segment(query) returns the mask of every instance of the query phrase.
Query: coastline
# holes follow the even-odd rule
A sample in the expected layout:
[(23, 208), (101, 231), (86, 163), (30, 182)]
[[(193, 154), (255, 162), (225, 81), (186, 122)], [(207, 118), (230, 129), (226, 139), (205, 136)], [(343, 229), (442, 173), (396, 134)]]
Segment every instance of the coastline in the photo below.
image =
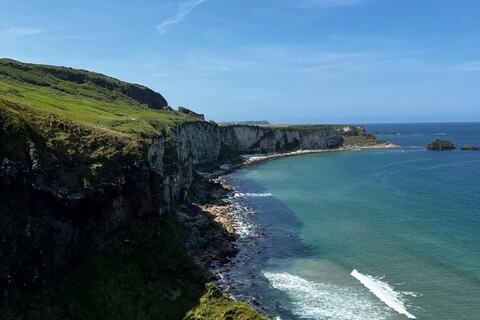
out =
[(379, 149), (395, 149), (400, 147), (390, 142), (386, 142), (375, 145), (368, 146), (366, 145), (357, 145), (343, 146), (338, 148), (332, 149), (323, 149), (303, 150), (299, 150), (291, 152), (281, 153), (257, 154), (246, 154), (241, 156), (243, 161), (240, 167), (242, 167), (258, 163), (263, 161), (276, 159), (285, 157), (301, 155), (317, 153), (333, 152), (352, 151), (372, 150)]
[[(264, 308), (257, 297), (252, 296), (248, 297), (235, 295), (234, 292), (236, 288), (238, 279), (229, 274), (231, 267), (235, 264), (243, 261), (258, 253), (255, 242), (265, 235), (258, 231), (249, 219), (249, 215), (253, 213), (253, 210), (240, 204), (236, 199), (242, 196), (228, 179), (229, 175), (240, 169), (261, 163), (265, 161), (294, 156), (317, 153), (387, 149), (395, 149), (400, 147), (390, 142), (386, 142), (372, 146), (358, 145), (347, 146), (334, 149), (302, 150), (284, 153), (242, 155), (239, 163), (233, 164), (224, 164), (211, 172), (199, 172), (208, 182), (206, 192), (210, 195), (206, 201), (194, 205), (195, 210), (201, 211), (199, 212), (211, 222), (194, 226), (196, 231), (204, 229), (200, 238), (206, 237), (207, 241), (202, 249), (192, 250), (192, 255), (198, 257), (196, 261), (212, 279), (222, 292), (235, 300), (242, 299), (262, 314), (273, 318), (272, 309)], [(238, 257), (247, 247), (249, 252), (245, 253), (242, 257)], [(185, 223), (191, 227), (192, 223)], [(216, 227), (212, 228), (212, 222)], [(213, 232), (213, 236), (208, 234)], [(210, 226), (205, 228), (206, 224)]]

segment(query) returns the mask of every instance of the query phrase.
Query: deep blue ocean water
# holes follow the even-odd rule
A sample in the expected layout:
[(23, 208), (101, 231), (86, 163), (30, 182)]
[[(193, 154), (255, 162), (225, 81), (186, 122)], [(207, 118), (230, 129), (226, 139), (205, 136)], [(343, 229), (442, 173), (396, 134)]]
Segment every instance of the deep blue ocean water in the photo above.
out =
[[(248, 227), (238, 242), (241, 252), (223, 271), (224, 278), (218, 283), (235, 297), (249, 300), (271, 316), (283, 319), (480, 319), (480, 152), (458, 151), (463, 144), (480, 145), (480, 123), (438, 123), (434, 124), (380, 124), (364, 125), (368, 130), (379, 132), (377, 138), (391, 141), (401, 146), (397, 149), (322, 153), (283, 158), (262, 163), (236, 172), (226, 179), (237, 191), (233, 199), (243, 207), (239, 212)], [(437, 152), (424, 149), (427, 143), (436, 138), (452, 140), (458, 150)]]

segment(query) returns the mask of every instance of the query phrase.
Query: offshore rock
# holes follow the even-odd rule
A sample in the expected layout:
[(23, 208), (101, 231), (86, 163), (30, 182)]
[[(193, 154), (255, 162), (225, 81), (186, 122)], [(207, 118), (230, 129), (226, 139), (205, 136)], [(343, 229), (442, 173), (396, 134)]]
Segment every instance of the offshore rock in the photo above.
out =
[(427, 145), (427, 149), (430, 150), (436, 151), (445, 150), (451, 150), (455, 149), (455, 147), (453, 143), (451, 141), (445, 140), (435, 139), (437, 140), (434, 140)]
[(469, 145), (465, 145), (460, 149), (463, 151), (480, 151), (480, 147)]

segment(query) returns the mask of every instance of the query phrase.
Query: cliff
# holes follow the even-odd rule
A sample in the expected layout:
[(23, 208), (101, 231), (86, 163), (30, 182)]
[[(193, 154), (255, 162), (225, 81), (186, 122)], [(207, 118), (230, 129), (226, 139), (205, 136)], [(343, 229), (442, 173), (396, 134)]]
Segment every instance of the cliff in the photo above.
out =
[[(174, 213), (179, 204), (199, 201), (200, 168), (214, 168), (226, 162), (238, 162), (241, 154), (332, 148), (341, 146), (345, 136), (366, 136), (364, 128), (348, 126), (262, 127), (245, 125), (223, 126), (199, 120), (198, 116), (159, 108), (167, 103), (160, 95), (140, 86), (127, 84), (101, 75), (65, 68), (29, 65), (2, 59), (0, 66), (0, 302), (8, 312), (28, 315), (47, 312), (46, 317), (67, 317), (87, 312), (86, 318), (99, 316), (108, 318), (142, 313), (175, 319), (183, 317), (203, 295), (215, 297), (223, 307), (224, 301), (209, 289), (203, 293), (205, 278), (189, 259), (184, 246), (188, 233), (176, 220)], [(154, 290), (150, 297), (145, 297), (145, 290)], [(235, 310), (244, 310), (245, 306), (234, 305)]]

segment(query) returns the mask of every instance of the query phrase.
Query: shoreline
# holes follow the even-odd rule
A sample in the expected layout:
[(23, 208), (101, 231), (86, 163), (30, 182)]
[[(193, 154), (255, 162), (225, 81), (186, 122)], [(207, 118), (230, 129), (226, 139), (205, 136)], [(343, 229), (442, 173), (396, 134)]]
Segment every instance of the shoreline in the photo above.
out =
[[(354, 145), (332, 149), (302, 150), (283, 153), (257, 154), (245, 155), (240, 156), (240, 162), (235, 164), (224, 164), (209, 172), (198, 172), (203, 176), (207, 183), (205, 192), (209, 195), (203, 203), (193, 204), (194, 211), (201, 213), (202, 219), (196, 219), (195, 223), (185, 223), (197, 231), (205, 228), (199, 238), (204, 238), (202, 247), (194, 244), (200, 242), (195, 238), (192, 253), (195, 260), (211, 277), (222, 293), (236, 300), (240, 298), (232, 293), (236, 288), (237, 279), (231, 278), (229, 274), (230, 268), (238, 262), (242, 247), (247, 248), (249, 252), (244, 253), (243, 259), (248, 258), (250, 254), (255, 254), (255, 242), (264, 236), (264, 234), (254, 232), (255, 227), (247, 216), (255, 212), (234, 199), (242, 196), (228, 180), (228, 176), (238, 170), (267, 161), (286, 157), (318, 153), (331, 152), (374, 150), (387, 149), (396, 149), (401, 147), (389, 142), (369, 146)], [(270, 318), (274, 316), (264, 309), (255, 296), (247, 297), (239, 297), (262, 314)], [(181, 215), (185, 217), (185, 211), (181, 210)], [(204, 220), (200, 224), (197, 220)], [(192, 244), (188, 245), (192, 250)]]
[(273, 160), (287, 157), (319, 153), (334, 152), (357, 151), (392, 149), (398, 149), (402, 147), (386, 140), (386, 142), (374, 145), (358, 145), (342, 146), (337, 148), (327, 149), (307, 149), (288, 152), (280, 152), (261, 154), (246, 154), (240, 155), (240, 160), (236, 163), (225, 163), (212, 170), (207, 170), (206, 172), (196, 171), (207, 180), (214, 180), (220, 177), (231, 173), (239, 169), (260, 163), (264, 161)]
[(323, 149), (301, 150), (283, 153), (256, 154), (250, 154), (240, 155), (243, 161), (240, 167), (242, 167), (258, 163), (263, 161), (277, 159), (285, 157), (318, 153), (332, 152), (355, 151), (369, 150), (390, 149), (395, 149), (401, 147), (390, 142), (386, 142), (380, 144), (369, 146), (351, 145), (353, 146), (343, 146), (338, 148), (330, 149)]

